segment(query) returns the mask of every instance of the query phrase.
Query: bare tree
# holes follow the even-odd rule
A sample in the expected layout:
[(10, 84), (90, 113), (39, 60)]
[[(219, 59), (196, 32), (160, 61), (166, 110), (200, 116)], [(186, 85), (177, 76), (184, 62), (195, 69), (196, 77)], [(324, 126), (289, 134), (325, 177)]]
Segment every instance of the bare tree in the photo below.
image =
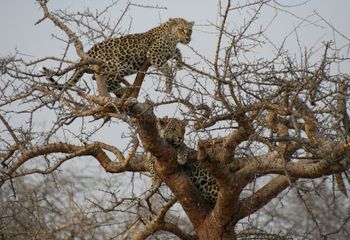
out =
[[(207, 26), (215, 29), (217, 36), (214, 58), (210, 60), (194, 49), (192, 50), (201, 61), (202, 65), (190, 64), (191, 59), (184, 63), (186, 72), (177, 82), (173, 93), (165, 97), (161, 91), (149, 91), (144, 100), (137, 99), (148, 65), (147, 61), (135, 80), (130, 97), (116, 98), (105, 96), (103, 80), (97, 76), (99, 91), (94, 90), (93, 81), (80, 81), (78, 87), (56, 90), (47, 79), (47, 75), (40, 73), (39, 65), (53, 60), (57, 68), (49, 72), (51, 77), (68, 79), (71, 71), (81, 64), (100, 63), (86, 56), (81, 39), (87, 39), (92, 42), (115, 36), (119, 22), (103, 21), (102, 13), (93, 14), (89, 12), (69, 13), (61, 11), (50, 12), (45, 0), (38, 0), (44, 16), (38, 23), (49, 20), (66, 34), (67, 51), (72, 45), (80, 59), (79, 64), (66, 59), (66, 52), (60, 57), (47, 57), (30, 62), (16, 56), (1, 58), (1, 122), (4, 127), (1, 137), (1, 160), (2, 168), (0, 178), (2, 186), (15, 190), (20, 187), (11, 183), (27, 175), (36, 174), (48, 175), (56, 172), (63, 164), (77, 158), (82, 162), (95, 159), (106, 172), (118, 175), (128, 172), (131, 180), (135, 182), (135, 174), (149, 171), (145, 151), (156, 157), (155, 170), (170, 191), (156, 189), (132, 197), (111, 191), (106, 191), (114, 199), (108, 203), (92, 201), (103, 213), (122, 212), (128, 220), (117, 232), (110, 231), (109, 238), (128, 239), (142, 239), (164, 233), (170, 233), (181, 239), (237, 239), (245, 236), (237, 233), (236, 227), (240, 222), (292, 188), (299, 193), (303, 188), (305, 180), (322, 179), (326, 176), (335, 176), (340, 191), (347, 194), (347, 186), (343, 179), (350, 167), (349, 120), (348, 109), (349, 95), (348, 84), (349, 74), (336, 70), (338, 65), (348, 63), (349, 57), (341, 55), (342, 49), (330, 41), (313, 48), (300, 51), (300, 58), (292, 57), (284, 47), (273, 45), (273, 57), (269, 59), (254, 59), (250, 53), (265, 43), (271, 43), (265, 34), (266, 28), (253, 28), (264, 6), (274, 7), (278, 11), (282, 6), (274, 5), (274, 1), (257, 1), (233, 7), (230, 0), (220, 8), (220, 24)], [(158, 134), (155, 111), (169, 105), (177, 106), (181, 116), (190, 122), (188, 163), (201, 162), (216, 181), (220, 190), (214, 206), (206, 202), (177, 161), (177, 153), (173, 146), (164, 141)], [(122, 125), (127, 127), (123, 134), (126, 145), (122, 146), (119, 142), (107, 143), (99, 133), (106, 128)], [(234, 11), (247, 11), (249, 17), (238, 28), (229, 24)], [(178, 221), (171, 210), (179, 210), (178, 202), (194, 228), (194, 233), (184, 225), (184, 220)], [(52, 116), (54, 122), (42, 130), (36, 123), (42, 114)], [(337, 230), (348, 226), (349, 214), (345, 213), (337, 226)], [(51, 239), (62, 239), (68, 235), (50, 237), (53, 232), (39, 231), (38, 239), (44, 235)], [(163, 81), (163, 77), (147, 73), (147, 80), (156, 82)], [(89, 218), (79, 223), (94, 222), (93, 229), (99, 229), (101, 225)], [(259, 231), (252, 233), (248, 231), (248, 235), (257, 234), (256, 239), (262, 239), (265, 233)], [(334, 229), (327, 232), (319, 231), (324, 238), (334, 234)], [(77, 216), (66, 215), (67, 223), (73, 223)], [(317, 194), (317, 188), (311, 185), (309, 194)], [(80, 231), (81, 235), (73, 235), (87, 238), (88, 231)], [(283, 239), (277, 234), (265, 238)], [(312, 23), (305, 19), (300, 19), (301, 23)], [(318, 16), (319, 20), (329, 25), (322, 17)], [(71, 30), (72, 26), (79, 26), (78, 30)], [(340, 34), (331, 24), (335, 34)], [(320, 57), (313, 61), (314, 54)], [(28, 208), (36, 208), (36, 203)]]
[[(260, 217), (253, 218), (247, 225), (252, 228), (260, 226), (272, 226), (282, 232), (287, 232), (291, 235), (299, 239), (347, 239), (349, 235), (349, 206), (347, 197), (341, 193), (333, 190), (331, 182), (332, 178), (326, 178), (321, 181), (317, 180), (299, 183), (297, 188), (288, 194), (288, 198), (284, 198), (283, 204), (275, 199), (273, 204), (264, 209)], [(310, 194), (311, 191), (315, 194)]]
[[(82, 193), (85, 188), (84, 184), (90, 183), (89, 179), (73, 177), (71, 175), (53, 174), (42, 181), (33, 181), (33, 179), (26, 179), (22, 178), (13, 180), (13, 185), (3, 187), (0, 195), (1, 203), (0, 209), (1, 213), (0, 224), (1, 239), (72, 239), (76, 238), (85, 239), (93, 237), (96, 239), (104, 239), (108, 236), (107, 231), (103, 231), (104, 225), (109, 222), (118, 226), (118, 221), (112, 221), (114, 218), (107, 213), (100, 215), (97, 211), (88, 213), (91, 207), (80, 204), (78, 195)], [(72, 180), (77, 180), (74, 189), (72, 187)]]

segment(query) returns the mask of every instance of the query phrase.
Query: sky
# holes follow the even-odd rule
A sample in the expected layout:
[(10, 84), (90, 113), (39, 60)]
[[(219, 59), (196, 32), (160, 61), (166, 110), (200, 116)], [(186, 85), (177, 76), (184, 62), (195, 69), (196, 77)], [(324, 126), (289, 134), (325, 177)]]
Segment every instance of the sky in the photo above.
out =
[[(312, 0), (308, 1), (280, 0), (270, 4), (282, 9), (276, 16), (276, 10), (268, 6), (264, 7), (258, 20), (252, 29), (256, 29), (261, 26), (269, 25), (266, 35), (277, 47), (285, 40), (285, 36), (291, 34), (287, 40), (285, 47), (292, 54), (297, 54), (299, 50), (294, 30), (298, 25), (298, 37), (301, 47), (312, 47), (316, 49), (322, 46), (322, 41), (335, 40), (338, 47), (349, 45), (350, 34), (349, 19), (350, 0)], [(227, 1), (203, 0), (149, 0), (145, 1), (137, 0), (131, 0), (135, 5), (130, 8), (121, 27), (123, 31), (127, 30), (133, 33), (146, 31), (171, 17), (180, 17), (195, 22), (194, 29), (190, 46), (208, 59), (213, 59), (216, 41), (216, 34), (212, 25), (219, 23), (219, 4), (225, 6)], [(64, 44), (51, 36), (54, 34), (61, 37), (66, 36), (47, 19), (40, 24), (34, 25), (42, 16), (41, 10), (34, 0), (1, 0), (0, 5), (0, 58), (12, 55), (17, 51), (27, 60), (32, 60), (48, 56), (61, 56), (64, 51)], [(51, 0), (48, 4), (49, 10), (65, 10), (69, 12), (80, 11), (89, 8), (92, 12), (100, 11), (112, 2), (111, 0)], [(232, 29), (239, 29), (250, 16), (246, 11), (235, 11), (229, 19), (228, 26)], [(110, 12), (109, 18), (116, 19), (121, 15), (127, 3), (125, 0), (120, 0)], [(180, 46), (184, 56), (189, 63), (195, 63), (199, 61), (191, 49), (185, 46)], [(271, 56), (271, 47), (254, 51), (252, 57), (262, 58)], [(341, 32), (344, 36), (337, 33), (315, 16), (316, 12), (335, 27), (337, 31)], [(100, 133), (109, 136), (111, 142), (115, 141), (115, 133), (111, 134), (107, 131)], [(158, 6), (158, 9), (136, 7), (137, 3), (149, 6)], [(68, 57), (72, 60), (78, 60), (77, 54), (70, 52)], [(247, 1), (231, 1), (233, 7)], [(343, 54), (347, 54), (348, 47), (345, 46)], [(84, 46), (86, 51), (91, 46)], [(130, 21), (132, 21), (130, 29), (128, 29)], [(300, 19), (308, 18), (307, 22)]]
[[(350, 0), (317, 0), (303, 1), (281, 0), (277, 2), (271, 2), (270, 6), (264, 6), (258, 20), (252, 27), (252, 32), (260, 27), (270, 26), (265, 32), (266, 38), (278, 46), (284, 42), (286, 35), (290, 36), (285, 43), (285, 47), (292, 55), (298, 53), (300, 48), (322, 48), (322, 41), (335, 40), (338, 47), (345, 45), (343, 53), (347, 55), (350, 36), (349, 19)], [(166, 0), (131, 0), (133, 4), (126, 13), (124, 20), (120, 25), (121, 31), (133, 33), (146, 31), (171, 17), (180, 17), (195, 22), (192, 40), (189, 46), (207, 59), (212, 60), (215, 52), (216, 40), (217, 35), (213, 26), (220, 23), (219, 12), (219, 6), (225, 6), (227, 1), (203, 0), (178, 0), (174, 1)], [(65, 44), (52, 37), (55, 35), (63, 38), (67, 37), (47, 19), (36, 26), (35, 23), (43, 16), (41, 10), (34, 0), (1, 0), (0, 9), (0, 27), (1, 31), (0, 44), (0, 58), (19, 52), (27, 60), (33, 60), (48, 56), (62, 56), (65, 48)], [(51, 0), (48, 4), (49, 9), (53, 11), (64, 10), (68, 12), (81, 11), (88, 9), (92, 12), (102, 11), (107, 5), (112, 4), (112, 0)], [(249, 18), (249, 12), (245, 11), (233, 11), (228, 21), (228, 27), (233, 30), (241, 28)], [(120, 17), (129, 1), (119, 0), (115, 6), (111, 9), (106, 17), (110, 17), (114, 21)], [(188, 46), (179, 46), (187, 63), (197, 63), (201, 61)], [(252, 51), (252, 58), (268, 58), (272, 56), (271, 44), (266, 47)], [(323, 22), (315, 14), (316, 12), (335, 27), (337, 31), (341, 32), (344, 36), (339, 35)], [(77, 56), (72, 50), (68, 55), (69, 59), (78, 60)], [(232, 1), (232, 7), (248, 2), (242, 1)], [(298, 27), (297, 33), (300, 46), (296, 43), (296, 34), (293, 30)], [(84, 42), (84, 50), (92, 46)], [(271, 5), (283, 10), (276, 14), (276, 10)], [(149, 6), (148, 8), (137, 7), (141, 4)], [(344, 71), (349, 72), (347, 67)]]
[[(42, 17), (41, 10), (34, 0), (1, 0), (0, 11), (0, 27), (1, 31), (0, 44), (0, 57), (5, 56), (10, 53), (14, 53), (14, 49), (29, 56), (38, 57), (61, 54), (63, 45), (56, 40), (52, 38), (51, 34), (60, 33), (60, 30), (47, 20), (37, 26), (33, 24)], [(150, 6), (158, 6), (167, 9), (147, 9), (134, 6), (128, 10), (126, 20), (132, 19), (131, 32), (142, 32), (165, 21), (170, 17), (181, 17), (196, 23), (192, 39), (191, 46), (197, 49), (206, 56), (212, 56), (214, 46), (208, 47), (210, 43), (215, 43), (215, 36), (209, 34), (207, 25), (211, 23), (217, 23), (219, 1), (211, 0), (179, 0), (175, 1), (165, 0), (150, 0), (146, 1), (134, 0), (133, 4), (146, 4)], [(350, 7), (350, 0), (311, 0), (305, 4), (295, 7), (283, 8), (302, 18), (312, 15), (316, 11), (326, 20), (330, 22), (341, 32), (350, 38), (350, 29), (348, 25), (350, 18), (348, 11)], [(81, 11), (87, 8), (93, 11), (101, 10), (113, 1), (110, 0), (51, 0), (48, 5), (51, 10)], [(282, 42), (285, 36), (291, 32), (300, 22), (298, 18), (286, 12), (281, 12), (271, 25), (267, 33), (277, 44)], [(333, 34), (330, 29), (314, 27), (304, 23), (300, 33), (300, 37), (305, 46), (310, 46), (321, 38), (331, 39)], [(247, 18), (246, 12), (234, 12), (230, 25), (239, 28), (241, 22)], [(276, 13), (270, 8), (265, 6), (260, 17), (261, 23), (266, 25)], [(120, 0), (110, 13), (111, 18), (118, 18), (128, 1)], [(294, 6), (305, 1), (280, 0), (278, 6)], [(236, 3), (241, 4), (247, 1), (233, 1), (231, 5), (236, 7)], [(309, 17), (310, 21), (315, 21), (316, 17)], [(222, 6), (226, 5), (226, 1), (221, 2)], [(316, 22), (324, 26), (326, 24)], [(212, 42), (207, 41), (213, 38)], [(295, 47), (292, 43), (291, 48)]]

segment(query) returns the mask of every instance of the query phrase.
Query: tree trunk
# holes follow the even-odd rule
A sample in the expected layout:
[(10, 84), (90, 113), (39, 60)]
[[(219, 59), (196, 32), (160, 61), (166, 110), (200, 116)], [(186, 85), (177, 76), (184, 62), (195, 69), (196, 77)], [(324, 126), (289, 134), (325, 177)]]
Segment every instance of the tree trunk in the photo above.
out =
[(218, 224), (214, 217), (208, 217), (196, 230), (196, 231), (200, 240), (236, 240), (235, 227), (235, 222), (232, 222), (225, 226), (222, 226)]

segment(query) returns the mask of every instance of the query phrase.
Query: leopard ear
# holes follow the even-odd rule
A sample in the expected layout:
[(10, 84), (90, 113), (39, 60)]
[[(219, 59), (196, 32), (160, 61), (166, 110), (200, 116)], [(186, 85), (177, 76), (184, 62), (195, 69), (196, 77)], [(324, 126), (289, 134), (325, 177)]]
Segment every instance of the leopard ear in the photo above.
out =
[(195, 23), (196, 22), (193, 21), (189, 22), (190, 27), (192, 27)]
[(166, 116), (162, 118), (157, 118), (157, 124), (161, 127), (166, 125), (168, 120), (168, 117)]
[(177, 23), (176, 18), (169, 18), (167, 22), (170, 26), (178, 24)]

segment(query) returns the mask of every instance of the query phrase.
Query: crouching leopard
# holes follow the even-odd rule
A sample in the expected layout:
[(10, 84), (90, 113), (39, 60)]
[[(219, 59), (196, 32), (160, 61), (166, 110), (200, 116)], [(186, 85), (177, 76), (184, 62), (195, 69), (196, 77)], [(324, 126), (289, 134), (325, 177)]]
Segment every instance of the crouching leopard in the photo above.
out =
[[(185, 131), (186, 125), (187, 127), (187, 122), (179, 119), (166, 117), (164, 118), (158, 118), (157, 125), (160, 136), (176, 148), (177, 154), (177, 160), (181, 166), (182, 165), (185, 172), (192, 182), (198, 189), (201, 194), (205, 200), (212, 204), (215, 204), (219, 190), (218, 186), (216, 181), (202, 165), (201, 162), (190, 163), (186, 163), (187, 159), (187, 155), (186, 148), (185, 144), (183, 143)], [(154, 164), (155, 158), (149, 155), (148, 159), (149, 163), (149, 167), (152, 177), (152, 184), (153, 186), (160, 183), (159, 179), (156, 175), (154, 171)]]
[[(176, 47), (178, 43), (187, 44), (191, 41), (192, 29), (194, 22), (189, 22), (181, 18), (170, 18), (168, 21), (146, 32), (142, 33), (126, 35), (118, 38), (110, 39), (95, 45), (86, 53), (88, 57), (93, 58), (98, 60), (102, 60), (103, 64), (101, 66), (93, 65), (77, 68), (75, 72), (68, 81), (69, 86), (74, 85), (82, 77), (84, 73), (99, 73), (105, 80), (108, 92), (114, 93), (118, 97), (122, 97), (125, 88), (121, 87), (121, 83), (128, 83), (122, 78), (138, 72), (144, 62), (148, 59), (152, 65), (165, 75), (166, 79), (166, 91), (170, 92), (172, 87), (173, 73), (172, 69), (167, 61), (171, 59), (175, 59), (178, 67), (181, 67), (182, 57), (180, 50)], [(44, 69), (44, 73), (49, 70)], [(50, 80), (54, 81), (51, 77)]]

